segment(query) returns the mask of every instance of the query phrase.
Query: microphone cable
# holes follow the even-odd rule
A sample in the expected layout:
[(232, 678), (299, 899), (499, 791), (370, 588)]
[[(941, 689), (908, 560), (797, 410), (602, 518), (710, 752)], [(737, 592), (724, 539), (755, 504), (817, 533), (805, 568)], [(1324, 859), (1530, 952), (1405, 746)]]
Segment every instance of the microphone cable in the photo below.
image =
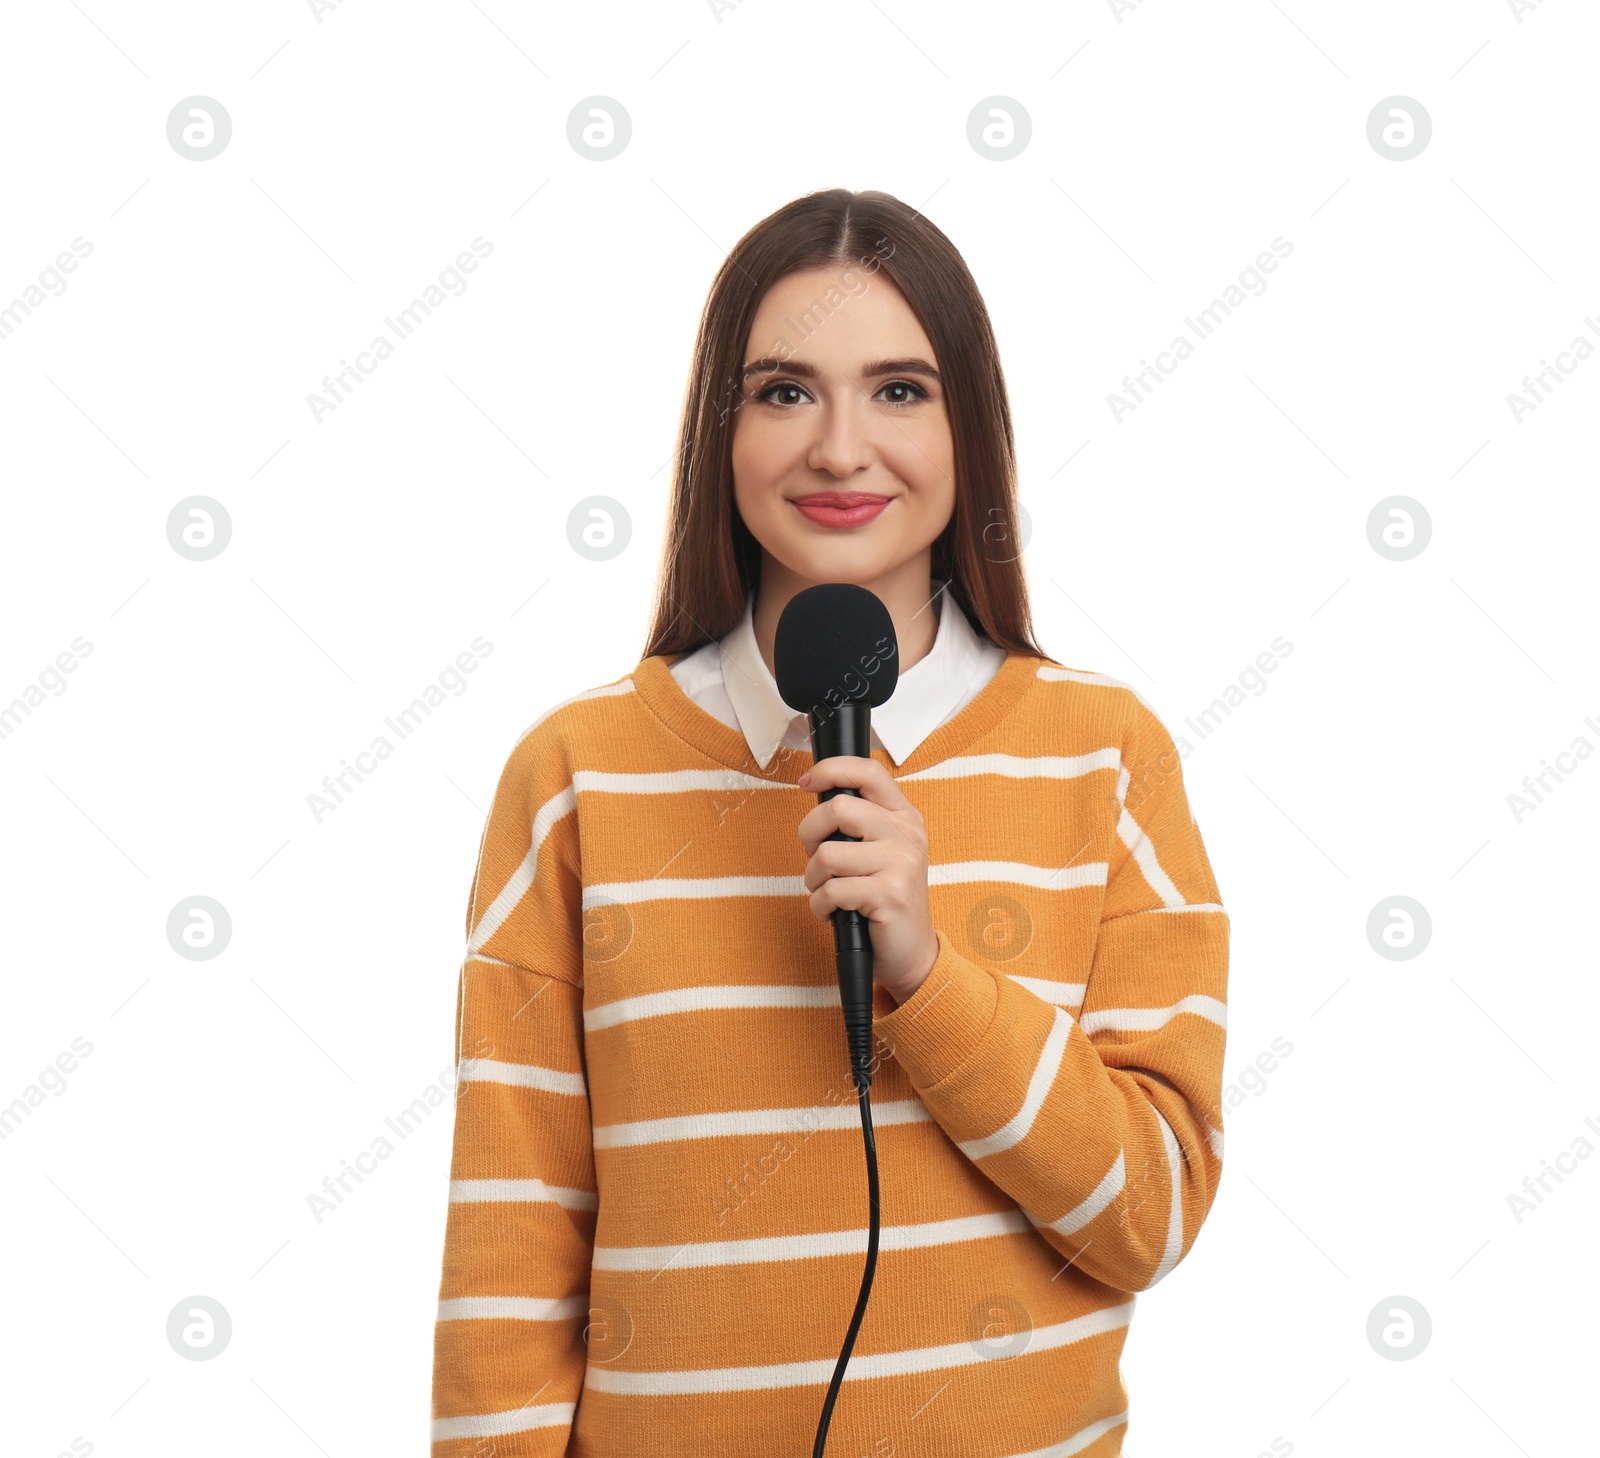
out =
[[(870, 1058), (864, 1063), (858, 1053), (862, 1040), (856, 1036), (857, 1028), (851, 1027), (853, 1073), (857, 1087), (867, 1166), (869, 1197), (869, 1236), (864, 1273), (855, 1309), (832, 1378), (822, 1410), (813, 1448), (813, 1458), (823, 1458), (832, 1412), (869, 1298), (876, 1266), (880, 1235), (879, 1171), (870, 1108), (871, 1071)], [(867, 1028), (867, 1039), (870, 1040), (870, 1022)]]

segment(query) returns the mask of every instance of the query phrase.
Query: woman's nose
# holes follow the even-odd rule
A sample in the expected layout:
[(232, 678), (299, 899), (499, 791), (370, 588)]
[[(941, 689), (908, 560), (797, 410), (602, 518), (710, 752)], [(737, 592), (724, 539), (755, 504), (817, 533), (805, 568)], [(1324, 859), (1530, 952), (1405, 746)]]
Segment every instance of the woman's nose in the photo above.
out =
[(873, 458), (873, 450), (863, 409), (865, 401), (853, 399), (830, 401), (819, 413), (818, 432), (809, 452), (808, 465), (843, 479), (870, 465)]

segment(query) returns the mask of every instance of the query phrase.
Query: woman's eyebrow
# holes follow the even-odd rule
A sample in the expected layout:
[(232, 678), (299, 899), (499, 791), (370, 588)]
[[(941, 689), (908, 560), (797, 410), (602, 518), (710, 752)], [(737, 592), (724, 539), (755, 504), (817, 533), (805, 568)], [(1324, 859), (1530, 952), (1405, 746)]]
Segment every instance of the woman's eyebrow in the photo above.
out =
[(921, 374), (938, 381), (942, 378), (933, 365), (918, 357), (874, 361), (863, 368), (862, 377), (873, 377), (885, 374)]
[[(863, 379), (886, 374), (921, 374), (939, 382), (942, 378), (933, 365), (919, 358), (908, 358), (873, 361), (864, 366), (861, 372)], [(781, 371), (803, 378), (816, 379), (819, 372), (812, 364), (796, 360), (782, 360), (775, 356), (767, 356), (750, 362), (743, 367), (742, 378), (766, 372)]]

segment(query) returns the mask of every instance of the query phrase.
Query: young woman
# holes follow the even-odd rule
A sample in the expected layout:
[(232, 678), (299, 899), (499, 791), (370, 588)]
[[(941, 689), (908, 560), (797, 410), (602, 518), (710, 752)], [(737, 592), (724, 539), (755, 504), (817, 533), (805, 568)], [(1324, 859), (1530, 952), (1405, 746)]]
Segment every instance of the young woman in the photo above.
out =
[[(1015, 532), (1013, 439), (1000, 365), (985, 307), (957, 250), (934, 225), (890, 195), (834, 189), (790, 202), (741, 239), (716, 277), (696, 341), (654, 621), (640, 665), (538, 718), (513, 749), (499, 781), (473, 881), (458, 1007), (459, 1094), (434, 1370), (434, 1458), (806, 1454), (858, 1293), (869, 1227), (861, 1126), (847, 1056), (828, 916), (839, 907), (867, 915), (875, 956), (873, 1121), (881, 1176), (881, 1246), (872, 1293), (830, 1424), (831, 1453), (1001, 1458), (1119, 1454), (1131, 1418), (1118, 1363), (1135, 1301), (1188, 1253), (1219, 1187), (1228, 924), (1168, 732), (1139, 693), (1110, 676), (1060, 666), (1034, 644)], [(806, 720), (781, 703), (771, 674), (775, 626), (789, 598), (816, 582), (857, 582), (882, 598), (898, 632), (900, 679), (874, 720), (872, 754), (811, 762)]]

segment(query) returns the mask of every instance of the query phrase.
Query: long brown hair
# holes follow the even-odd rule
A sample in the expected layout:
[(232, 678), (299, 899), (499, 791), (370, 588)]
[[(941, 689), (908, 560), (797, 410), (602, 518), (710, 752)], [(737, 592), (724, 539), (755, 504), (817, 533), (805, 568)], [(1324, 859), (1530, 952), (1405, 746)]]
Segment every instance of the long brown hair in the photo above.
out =
[(852, 263), (869, 273), (881, 270), (903, 295), (932, 343), (943, 384), (954, 449), (956, 488), (952, 518), (932, 547), (932, 571), (979, 629), (993, 642), (1010, 651), (1044, 656), (1034, 639), (1018, 543), (1014, 437), (1001, 366), (988, 313), (966, 263), (946, 235), (914, 209), (886, 192), (837, 189), (800, 196), (759, 222), (732, 248), (714, 280), (701, 315), (678, 436), (672, 496), (645, 657), (685, 653), (723, 636), (737, 624), (760, 577), (760, 548), (735, 504), (731, 455), (736, 413), (743, 399), (742, 370), (749, 333), (762, 298), (777, 280), (811, 267)]

